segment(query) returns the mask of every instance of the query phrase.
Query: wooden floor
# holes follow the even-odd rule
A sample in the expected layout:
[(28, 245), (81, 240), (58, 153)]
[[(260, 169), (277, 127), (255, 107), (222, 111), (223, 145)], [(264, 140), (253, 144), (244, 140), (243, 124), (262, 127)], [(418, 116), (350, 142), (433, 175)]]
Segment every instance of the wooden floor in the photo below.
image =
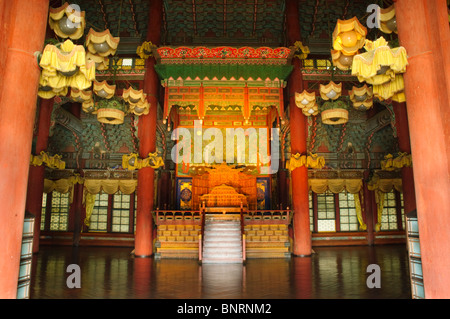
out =
[[(31, 299), (109, 299), (137, 299), (141, 298), (156, 299), (336, 299), (376, 299), (380, 298), (399, 299), (409, 299), (411, 295), (408, 268), (408, 263), (405, 245), (384, 245), (372, 247), (365, 246), (347, 247), (317, 247), (313, 256), (309, 258), (269, 259), (249, 259), (244, 267), (240, 264), (234, 265), (198, 264), (196, 260), (187, 260), (175, 259), (157, 260), (150, 258), (133, 258), (130, 248), (83, 247), (78, 248), (68, 247), (42, 246), (39, 253), (34, 256), (32, 268)], [(381, 269), (381, 288), (369, 289), (366, 284), (367, 276), (366, 269), (369, 264), (378, 264)], [(79, 264), (81, 271), (81, 288), (68, 289), (66, 285), (66, 280), (69, 274), (65, 270), (69, 264)]]

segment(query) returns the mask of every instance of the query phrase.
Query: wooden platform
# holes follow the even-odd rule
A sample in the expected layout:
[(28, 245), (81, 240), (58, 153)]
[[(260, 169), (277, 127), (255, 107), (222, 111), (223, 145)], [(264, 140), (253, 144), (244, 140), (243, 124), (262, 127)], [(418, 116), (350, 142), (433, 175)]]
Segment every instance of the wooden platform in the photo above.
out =
[(290, 258), (291, 255), (290, 250), (290, 243), (288, 233), (288, 226), (285, 224), (253, 224), (244, 226), (244, 231), (246, 235), (246, 259), (257, 258)]
[(201, 226), (192, 224), (184, 225), (177, 224), (175, 225), (158, 225), (156, 242), (155, 244), (156, 248), (155, 259), (168, 258), (179, 258), (198, 259), (198, 242), (201, 231)]

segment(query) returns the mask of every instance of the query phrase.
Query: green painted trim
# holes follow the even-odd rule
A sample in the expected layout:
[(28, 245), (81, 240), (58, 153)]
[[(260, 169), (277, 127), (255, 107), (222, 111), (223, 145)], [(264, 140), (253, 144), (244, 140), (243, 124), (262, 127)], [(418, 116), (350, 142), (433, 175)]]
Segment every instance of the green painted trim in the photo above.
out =
[(192, 79), (199, 78), (201, 82), (206, 77), (211, 80), (215, 77), (218, 79), (218, 83), (222, 78), (231, 79), (233, 76), (237, 82), (240, 77), (246, 80), (252, 78), (254, 82), (257, 78), (261, 78), (263, 84), (267, 78), (273, 81), (276, 77), (281, 81), (285, 81), (289, 76), (293, 69), (293, 65), (249, 65), (229, 64), (225, 65), (221, 64), (193, 65), (188, 65), (186, 64), (180, 65), (159, 64), (154, 66), (155, 70), (159, 76), (161, 80), (165, 80), (171, 78), (175, 79), (175, 81), (179, 78), (185, 79), (189, 77)]

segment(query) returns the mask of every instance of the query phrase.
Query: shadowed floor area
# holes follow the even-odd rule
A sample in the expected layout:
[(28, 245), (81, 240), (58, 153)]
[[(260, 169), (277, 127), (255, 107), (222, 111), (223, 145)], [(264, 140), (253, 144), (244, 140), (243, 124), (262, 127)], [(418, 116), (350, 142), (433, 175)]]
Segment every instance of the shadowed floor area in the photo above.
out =
[[(199, 265), (196, 260), (157, 260), (146, 258), (134, 258), (129, 248), (82, 247), (41, 247), (39, 253), (34, 256), (32, 270), (31, 299), (106, 299), (110, 298), (121, 299), (321, 299), (411, 299), (407, 251), (405, 245), (386, 245), (371, 247), (366, 246), (354, 247), (316, 247), (314, 256), (307, 258), (273, 259), (249, 259), (245, 266), (238, 264), (209, 264)], [(65, 271), (70, 264), (80, 265), (81, 275), (81, 288), (69, 289), (65, 283), (70, 273)], [(366, 282), (369, 275), (366, 271), (368, 264), (378, 264), (381, 270), (381, 288), (368, 288)]]

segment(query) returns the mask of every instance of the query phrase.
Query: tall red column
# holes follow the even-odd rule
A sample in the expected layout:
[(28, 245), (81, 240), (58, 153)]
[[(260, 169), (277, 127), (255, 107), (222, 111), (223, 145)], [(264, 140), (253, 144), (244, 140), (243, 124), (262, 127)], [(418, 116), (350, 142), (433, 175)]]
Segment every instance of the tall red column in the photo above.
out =
[[(139, 170), (138, 175), (137, 200), (136, 230), (135, 239), (135, 255), (139, 257), (149, 257), (153, 255), (153, 224), (152, 213), (154, 201), (154, 181), (155, 173), (153, 168), (148, 167)], [(155, 152), (156, 148), (156, 128), (159, 86), (159, 79), (154, 69), (155, 59), (147, 59), (146, 70), (144, 81), (144, 91), (147, 95), (150, 105), (151, 105), (149, 114), (140, 117), (138, 127), (138, 135), (140, 143), (139, 148), (139, 157), (146, 158), (150, 152)], [(162, 17), (162, 0), (149, 0), (149, 11), (147, 41), (151, 41), (155, 45), (160, 44), (160, 32)]]
[[(411, 149), (409, 133), (408, 120), (407, 112), (406, 103), (401, 103), (393, 102), (393, 108), (395, 113), (397, 134), (400, 152), (403, 152), (409, 154), (411, 153)], [(416, 208), (416, 204), (414, 183), (413, 168), (411, 167), (403, 167), (401, 170), (404, 205), (405, 214), (414, 211)]]
[[(442, 46), (448, 43), (449, 36), (448, 21), (446, 27), (436, 27), (436, 22), (432, 21), (431, 12), (443, 12), (447, 10), (445, 1), (409, 0), (397, 0), (395, 4), (400, 44), (405, 47), (408, 53), (409, 65), (405, 74), (405, 92), (407, 100), (408, 121), (410, 130), (411, 147), (414, 170), (415, 191), (419, 226), (425, 294), (425, 298), (450, 298), (450, 273), (448, 269), (450, 262), (450, 233), (447, 228), (450, 223), (450, 186), (448, 148), (450, 148), (448, 134), (448, 102), (447, 81), (439, 74), (450, 72), (447, 58), (442, 61), (443, 56), (450, 54), (447, 47)], [(439, 32), (438, 43), (433, 43), (436, 39), (435, 32)]]
[[(308, 174), (306, 166), (302, 166), (293, 170), (291, 174), (292, 196), (292, 200), (294, 212), (293, 219), (294, 242), (293, 253), (297, 256), (310, 256), (312, 251), (311, 245), (312, 245), (310, 232), (308, 186)], [(295, 57), (293, 64), (294, 68), (289, 81), (289, 101), (291, 145), (291, 154), (306, 154), (307, 148), (307, 133), (306, 118), (300, 109), (295, 105), (295, 92), (303, 92), (303, 83), (301, 69), (301, 61)], [(291, 46), (296, 41), (300, 41), (301, 37), (298, 10), (298, 1), (294, 0), (286, 0), (286, 21), (288, 42)]]
[[(33, 166), (31, 165), (29, 169), (27, 193), (26, 206), (26, 210), (33, 214), (35, 217), (33, 251), (35, 253), (39, 251), (39, 238), (40, 234), (41, 212), (45, 173), (45, 166)], [(38, 131), (34, 155), (39, 155), (41, 151), (45, 151), (47, 150), (52, 111), (54, 102), (54, 99), (40, 99), (40, 105), (38, 123)]]
[(40, 73), (34, 53), (43, 49), (49, 4), (49, 0), (39, 0), (33, 1), (18, 0), (4, 2), (1, 7), (9, 12), (9, 17), (4, 17), (2, 23), (7, 24), (10, 33), (8, 43), (0, 43), (2, 47), (2, 52), (6, 52), (6, 60), (5, 67), (0, 74), (2, 85), (0, 95), (0, 168), (2, 172), (2, 180), (0, 184), (0, 275), (0, 298), (16, 298), (24, 216), (33, 127), (35, 116), (39, 74)]

